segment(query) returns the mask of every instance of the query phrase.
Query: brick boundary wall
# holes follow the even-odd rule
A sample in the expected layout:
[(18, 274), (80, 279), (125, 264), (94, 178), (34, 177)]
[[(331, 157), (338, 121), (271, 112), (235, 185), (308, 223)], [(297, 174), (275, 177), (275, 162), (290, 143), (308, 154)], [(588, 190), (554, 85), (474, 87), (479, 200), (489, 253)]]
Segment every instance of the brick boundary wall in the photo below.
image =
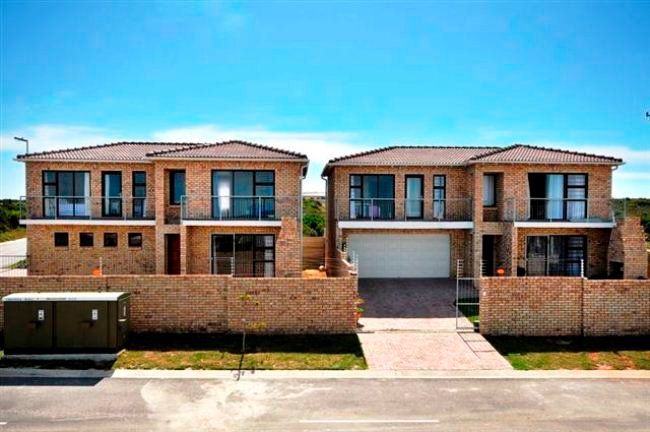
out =
[(481, 333), (488, 335), (541, 336), (581, 336), (650, 335), (650, 280), (592, 280), (575, 277), (491, 277), (480, 279), (480, 325)]
[[(0, 278), (0, 296), (21, 292), (88, 291), (119, 291), (131, 293), (131, 317), (130, 330), (138, 332), (196, 332), (200, 333), (239, 332), (246, 326), (248, 332), (275, 334), (350, 333), (356, 331), (355, 302), (358, 295), (356, 277), (317, 279), (287, 278), (233, 278), (229, 276), (195, 275), (167, 276), (153, 275), (132, 276), (48, 276), (6, 277)], [(0, 304), (0, 329), (4, 324), (3, 308)]]

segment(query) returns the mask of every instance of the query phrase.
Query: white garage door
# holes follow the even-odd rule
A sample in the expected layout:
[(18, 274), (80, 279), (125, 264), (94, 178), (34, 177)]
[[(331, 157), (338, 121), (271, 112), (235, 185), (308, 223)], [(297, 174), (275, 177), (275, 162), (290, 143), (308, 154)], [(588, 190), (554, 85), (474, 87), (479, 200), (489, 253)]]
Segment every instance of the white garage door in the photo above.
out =
[(449, 277), (450, 261), (450, 241), (448, 235), (349, 235), (347, 242), (347, 249), (358, 254), (359, 264), (359, 278), (442, 278)]

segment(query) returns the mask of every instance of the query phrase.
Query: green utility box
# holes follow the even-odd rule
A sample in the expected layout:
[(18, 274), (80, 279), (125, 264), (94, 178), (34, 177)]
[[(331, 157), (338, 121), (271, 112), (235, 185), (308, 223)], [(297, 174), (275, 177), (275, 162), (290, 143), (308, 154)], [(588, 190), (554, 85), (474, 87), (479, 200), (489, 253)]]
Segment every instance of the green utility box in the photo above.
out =
[(77, 293), (62, 292), (58, 293), (19, 293), (9, 295), (3, 298), (4, 310), (4, 350), (6, 354), (59, 353), (79, 353), (118, 352), (123, 348), (128, 330), (130, 311), (129, 298), (131, 294), (119, 292), (81, 292)]

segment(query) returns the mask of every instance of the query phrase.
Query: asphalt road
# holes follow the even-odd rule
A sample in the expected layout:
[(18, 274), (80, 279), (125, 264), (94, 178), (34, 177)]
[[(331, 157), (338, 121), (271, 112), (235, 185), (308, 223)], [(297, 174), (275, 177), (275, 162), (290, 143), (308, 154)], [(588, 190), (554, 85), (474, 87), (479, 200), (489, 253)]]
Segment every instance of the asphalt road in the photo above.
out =
[(5, 242), (0, 243), (0, 268), (7, 267), (23, 259), (27, 252), (27, 242), (26, 238)]
[(498, 431), (648, 431), (650, 427), (650, 380), (641, 380), (439, 379), (373, 379), (200, 380), (0, 378), (0, 431), (205, 431)]

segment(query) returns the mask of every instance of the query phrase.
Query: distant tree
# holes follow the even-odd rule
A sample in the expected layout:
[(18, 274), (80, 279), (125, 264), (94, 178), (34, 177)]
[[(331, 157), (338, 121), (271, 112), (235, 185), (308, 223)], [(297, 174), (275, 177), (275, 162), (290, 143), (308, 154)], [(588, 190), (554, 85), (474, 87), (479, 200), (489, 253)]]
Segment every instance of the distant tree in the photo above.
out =
[(303, 235), (311, 237), (320, 237), (324, 235), (325, 221), (325, 206), (319, 201), (310, 197), (308, 197), (303, 199)]

